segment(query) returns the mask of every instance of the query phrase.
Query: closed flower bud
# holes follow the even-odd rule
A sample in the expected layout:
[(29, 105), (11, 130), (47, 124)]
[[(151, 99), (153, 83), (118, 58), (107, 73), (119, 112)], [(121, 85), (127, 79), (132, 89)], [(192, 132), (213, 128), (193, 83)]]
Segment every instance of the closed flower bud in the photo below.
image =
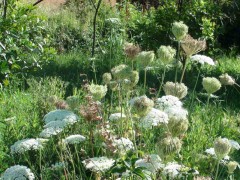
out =
[(161, 60), (164, 64), (168, 64), (172, 62), (174, 58), (174, 57), (176, 54), (176, 50), (169, 46), (160, 46), (160, 47), (157, 52), (158, 54), (159, 59), (160, 57), (160, 62)]
[(94, 100), (100, 100), (106, 95), (107, 91), (107, 86), (91, 84), (89, 87), (89, 90), (91, 94), (92, 95)]
[(214, 144), (214, 149), (215, 153), (219, 160), (220, 159), (221, 159), (227, 155), (228, 155), (231, 149), (231, 145), (228, 139), (226, 138), (219, 138), (221, 137), (217, 138)]
[(219, 80), (213, 77), (212, 78), (210, 77), (205, 77), (207, 78), (203, 78), (202, 84), (204, 88), (207, 92), (208, 94), (212, 94), (217, 91), (221, 88), (221, 84)]
[(174, 22), (172, 26), (172, 32), (178, 41), (182, 40), (187, 34), (188, 32), (188, 26), (186, 25), (181, 21), (179, 22)]
[(155, 55), (153, 51), (141, 51), (143, 52), (139, 53), (138, 58), (139, 63), (142, 68), (146, 68), (154, 59)]
[(144, 116), (148, 114), (153, 107), (154, 106), (154, 102), (146, 96), (143, 96), (136, 98), (133, 103), (133, 108), (134, 112), (140, 116)]
[(233, 174), (233, 173), (237, 167), (238, 166), (240, 165), (235, 161), (231, 161), (227, 164), (228, 172), (229, 174)]
[(139, 75), (138, 71), (132, 71), (130, 76), (131, 86), (132, 87), (136, 86), (139, 80)]
[(187, 131), (189, 124), (188, 120), (186, 119), (181, 119), (174, 117), (170, 118), (169, 117), (168, 125), (167, 125), (169, 130), (173, 137), (177, 137), (183, 134)]
[(111, 71), (113, 75), (114, 79), (119, 80), (125, 79), (129, 77), (129, 73), (131, 72), (131, 68), (128, 66), (124, 64), (120, 64), (122, 65), (119, 65), (111, 69)]
[(184, 98), (187, 94), (187, 90), (188, 90), (187, 86), (184, 85), (184, 83), (178, 83), (168, 82), (164, 85), (163, 89), (166, 95), (171, 95), (179, 98), (180, 99)]
[(111, 73), (104, 73), (102, 77), (103, 83), (105, 84), (109, 84), (112, 79), (112, 77)]
[(230, 85), (230, 86), (235, 84), (235, 82), (234, 78), (233, 78), (226, 73), (224, 74), (223, 74), (220, 76), (219, 77), (220, 81), (222, 85)]
[(173, 155), (174, 153), (178, 153), (181, 149), (182, 143), (180, 139), (176, 137), (172, 137), (168, 135), (168, 136), (164, 138), (157, 143), (155, 149), (156, 147), (156, 152), (162, 157), (169, 155)]

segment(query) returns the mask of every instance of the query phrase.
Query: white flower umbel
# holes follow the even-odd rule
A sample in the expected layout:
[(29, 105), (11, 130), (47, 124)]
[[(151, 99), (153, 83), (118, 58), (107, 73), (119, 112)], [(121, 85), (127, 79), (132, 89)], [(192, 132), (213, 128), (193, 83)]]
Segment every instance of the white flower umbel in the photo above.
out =
[(169, 119), (171, 118), (182, 119), (187, 119), (188, 111), (183, 108), (179, 107), (179, 108), (178, 108), (173, 107), (169, 108), (165, 111), (168, 115)]
[(87, 138), (81, 135), (77, 134), (75, 135), (71, 135), (67, 137), (64, 139), (63, 138), (63, 143), (66, 144), (79, 144), (81, 142), (85, 141), (86, 139)]
[(126, 118), (126, 115), (122, 113), (113, 113), (115, 114), (111, 114), (109, 118), (110, 121), (116, 121)]
[(94, 100), (100, 100), (106, 95), (107, 91), (107, 87), (106, 85), (102, 85), (92, 84), (89, 86), (89, 90), (92, 95)]
[(115, 160), (107, 158), (108, 157), (93, 157), (95, 158), (90, 158), (83, 161), (82, 162), (86, 169), (88, 169), (94, 172), (104, 172), (111, 168), (113, 165), (115, 161)]
[(170, 177), (170, 178), (174, 178), (179, 176), (180, 174), (181, 169), (185, 167), (182, 165), (180, 165), (175, 162), (171, 162), (169, 163), (165, 166), (163, 170), (163, 174)]
[(9, 168), (4, 172), (0, 178), (2, 180), (34, 180), (35, 178), (34, 174), (32, 173), (30, 169), (25, 166), (18, 165), (14, 165), (16, 166), (13, 166)]
[[(208, 148), (210, 149), (206, 149), (205, 152), (206, 153), (216, 158), (218, 157), (216, 156), (214, 148)], [(226, 160), (229, 160), (230, 157), (227, 155), (222, 159)]]
[(150, 154), (152, 155), (149, 155), (142, 159), (140, 159), (135, 162), (135, 166), (138, 167), (142, 167), (146, 168), (145, 170), (152, 172), (150, 173), (155, 173), (160, 169), (164, 167), (164, 165), (161, 160), (159, 156), (155, 154)]
[(113, 146), (117, 148), (120, 153), (120, 154), (124, 154), (128, 151), (133, 150), (134, 148), (133, 142), (127, 138), (122, 138), (124, 137), (118, 139), (114, 139), (113, 142)]
[(171, 95), (165, 95), (167, 96), (162, 96), (162, 97), (157, 99), (155, 103), (155, 107), (160, 110), (164, 111), (168, 109), (169, 108), (180, 108), (182, 107), (182, 103), (179, 99), (179, 98), (176, 97)]
[(44, 142), (40, 139), (41, 140), (37, 139), (36, 139), (30, 138), (32, 139), (26, 139), (20, 140), (16, 142), (10, 147), (11, 151), (11, 155), (12, 154), (18, 153), (21, 154), (27, 151), (32, 150), (37, 150), (43, 148), (43, 144)]
[(212, 58), (208, 57), (209, 56), (202, 55), (196, 54), (198, 55), (191, 56), (190, 59), (191, 61), (199, 63), (203, 65), (206, 63), (206, 64), (210, 65), (215, 66), (215, 64)]
[(73, 113), (73, 112), (65, 110), (56, 110), (52, 111), (45, 115), (43, 121), (44, 119), (45, 124), (46, 124), (52, 121), (57, 121), (59, 120), (67, 122), (70, 124), (73, 124), (79, 120), (78, 116)]
[(167, 124), (168, 122), (168, 115), (166, 113), (154, 108), (152, 108), (148, 114), (140, 119), (140, 126), (146, 129), (150, 129), (154, 126), (157, 126), (161, 124)]
[(47, 138), (51, 137), (52, 135), (56, 135), (63, 131), (63, 128), (55, 127), (57, 128), (50, 127), (48, 128), (46, 128), (43, 130), (42, 131), (39, 135), (40, 137)]
[(239, 150), (240, 148), (240, 146), (238, 142), (233, 140), (229, 140), (230, 143), (232, 148), (237, 149), (235, 150)]

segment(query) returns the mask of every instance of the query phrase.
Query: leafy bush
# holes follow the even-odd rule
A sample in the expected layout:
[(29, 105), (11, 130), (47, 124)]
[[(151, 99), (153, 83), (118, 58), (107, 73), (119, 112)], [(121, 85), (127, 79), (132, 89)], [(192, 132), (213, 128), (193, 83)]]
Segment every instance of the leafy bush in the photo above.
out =
[(46, 22), (43, 17), (37, 16), (33, 13), (33, 7), (25, 5), (15, 1), (10, 1), (8, 5), (8, 10), (5, 18), (0, 18), (0, 28), (1, 32), (0, 37), (0, 68), (1, 66), (0, 75), (0, 81), (7, 85), (9, 83), (8, 79), (14, 74), (19, 74), (23, 76), (30, 72), (42, 67), (42, 65), (47, 63), (54, 58), (55, 50), (49, 46), (50, 39), (47, 31)]

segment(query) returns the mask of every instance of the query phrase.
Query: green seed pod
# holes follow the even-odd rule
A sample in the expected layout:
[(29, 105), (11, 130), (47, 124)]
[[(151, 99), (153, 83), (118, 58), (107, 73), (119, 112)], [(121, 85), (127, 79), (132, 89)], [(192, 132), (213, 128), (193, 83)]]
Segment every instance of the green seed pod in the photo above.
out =
[(176, 38), (178, 42), (179, 41), (181, 40), (187, 35), (188, 31), (188, 26), (186, 25), (181, 21), (179, 22), (174, 22), (172, 26), (172, 32)]
[(228, 155), (231, 149), (231, 145), (228, 139), (226, 138), (219, 138), (221, 137), (217, 138), (214, 144), (214, 147), (215, 153), (218, 158), (218, 159), (222, 159), (223, 158), (227, 155)]
[(221, 84), (219, 80), (213, 77), (205, 77), (207, 78), (203, 78), (202, 84), (205, 90), (206, 90), (208, 94), (212, 94), (217, 91), (221, 88)]
[(184, 83), (178, 83), (168, 82), (164, 85), (163, 89), (166, 95), (171, 95), (179, 98), (180, 99), (184, 98), (187, 94), (188, 89), (187, 86), (184, 85)]

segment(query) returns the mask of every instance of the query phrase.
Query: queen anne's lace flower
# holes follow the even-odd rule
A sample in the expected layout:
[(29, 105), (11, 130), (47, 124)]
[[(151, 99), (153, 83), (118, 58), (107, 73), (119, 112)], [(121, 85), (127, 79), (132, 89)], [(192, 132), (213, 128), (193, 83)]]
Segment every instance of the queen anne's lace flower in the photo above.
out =
[(132, 98), (134, 99), (130, 100), (130, 105), (131, 103), (132, 107), (136, 114), (138, 114), (140, 116), (144, 116), (148, 114), (153, 107), (154, 106), (154, 102), (146, 96), (139, 96), (141, 97)]
[(205, 90), (206, 90), (208, 94), (212, 94), (217, 91), (221, 88), (221, 84), (219, 80), (213, 77), (205, 77), (207, 78), (203, 78), (202, 84)]
[(167, 124), (168, 122), (168, 115), (166, 113), (154, 108), (152, 108), (148, 114), (140, 119), (140, 126), (142, 126), (144, 128), (148, 129), (154, 127), (152, 126), (157, 126), (161, 124)]
[(108, 157), (93, 157), (95, 158), (90, 158), (83, 161), (81, 162), (84, 164), (85, 168), (90, 170), (94, 172), (104, 172), (111, 168), (113, 165), (115, 161), (115, 160), (107, 158)]
[(184, 98), (187, 94), (188, 89), (187, 86), (186, 87), (184, 83), (180, 83), (166, 82), (166, 83), (163, 88), (164, 91), (166, 95), (171, 95), (179, 98), (180, 99)]
[(157, 99), (155, 103), (155, 107), (160, 110), (164, 111), (168, 109), (169, 108), (178, 108), (182, 107), (182, 103), (179, 99), (179, 98), (176, 97), (171, 95), (165, 95), (167, 96), (162, 96), (162, 97)]
[(226, 73), (224, 74), (223, 74), (220, 76), (219, 77), (220, 81), (222, 85), (230, 85), (230, 86), (235, 84), (235, 79), (230, 76)]
[(13, 166), (7, 169), (3, 174), (0, 179), (5, 180), (31, 180), (35, 179), (34, 175), (31, 171), (30, 169), (25, 166), (18, 165), (14, 165), (16, 166)]
[(174, 59), (175, 53), (176, 55), (176, 50), (174, 49), (170, 46), (160, 46), (160, 47), (157, 52), (158, 54), (158, 56), (162, 63), (163, 62), (164, 64), (168, 64), (171, 63)]
[(43, 129), (41, 133), (39, 135), (40, 137), (47, 138), (51, 137), (52, 135), (56, 135), (63, 131), (65, 129), (57, 127), (56, 128), (50, 127), (48, 128)]
[(145, 170), (152, 172), (150, 173), (155, 173), (160, 169), (164, 167), (164, 164), (162, 162), (160, 157), (156, 154), (150, 154), (152, 155), (147, 155), (145, 158), (137, 160), (135, 163), (135, 166), (138, 167), (142, 167), (146, 168)]
[(89, 86), (89, 90), (92, 95), (94, 100), (100, 100), (106, 95), (107, 91), (107, 87), (106, 85), (102, 86), (104, 85), (98, 85), (92, 84)]
[(174, 22), (172, 26), (172, 32), (178, 41), (182, 40), (187, 34), (188, 32), (188, 26), (186, 25), (181, 21), (179, 22)]
[(177, 175), (179, 175), (182, 168), (184, 168), (184, 166), (182, 165), (180, 165), (174, 162), (171, 162), (167, 164), (163, 169), (163, 174), (169, 176), (171, 178), (175, 178), (179, 176)]
[(83, 136), (78, 134), (74, 135), (71, 135), (67, 137), (64, 139), (63, 138), (63, 143), (66, 144), (79, 144), (79, 143), (84, 141), (87, 139)]
[(143, 51), (138, 54), (138, 59), (139, 63), (142, 68), (146, 68), (154, 59), (155, 55), (153, 51)]
[(18, 153), (20, 154), (30, 150), (35, 150), (42, 149), (43, 147), (44, 142), (43, 139), (35, 139), (31, 138), (33, 139), (26, 139), (20, 140), (16, 142), (10, 147), (12, 155), (13, 154)]
[(120, 152), (121, 153), (123, 154), (126, 153), (126, 152), (134, 149), (134, 145), (133, 145), (132, 141), (127, 138), (122, 138), (124, 137), (118, 139), (114, 139), (113, 142), (113, 146), (117, 148)]
[(191, 56), (190, 59), (191, 61), (199, 63), (203, 65), (206, 63), (207, 64), (214, 66), (215, 64), (213, 60), (213, 59), (210, 58), (210, 57), (203, 55), (202, 55), (196, 54), (198, 55)]
[(45, 115), (43, 121), (44, 119), (45, 124), (46, 124), (52, 121), (63, 120), (70, 123), (71, 124), (73, 124), (78, 121), (78, 117), (73, 112), (65, 110), (56, 110), (52, 111)]
[(226, 138), (219, 138), (221, 137), (217, 138), (214, 144), (214, 149), (215, 153), (219, 159), (221, 159), (227, 155), (229, 154), (227, 153), (229, 153), (231, 149), (231, 145), (228, 139)]
[(126, 118), (126, 115), (122, 113), (113, 113), (115, 114), (111, 114), (109, 118), (110, 121), (116, 121)]

